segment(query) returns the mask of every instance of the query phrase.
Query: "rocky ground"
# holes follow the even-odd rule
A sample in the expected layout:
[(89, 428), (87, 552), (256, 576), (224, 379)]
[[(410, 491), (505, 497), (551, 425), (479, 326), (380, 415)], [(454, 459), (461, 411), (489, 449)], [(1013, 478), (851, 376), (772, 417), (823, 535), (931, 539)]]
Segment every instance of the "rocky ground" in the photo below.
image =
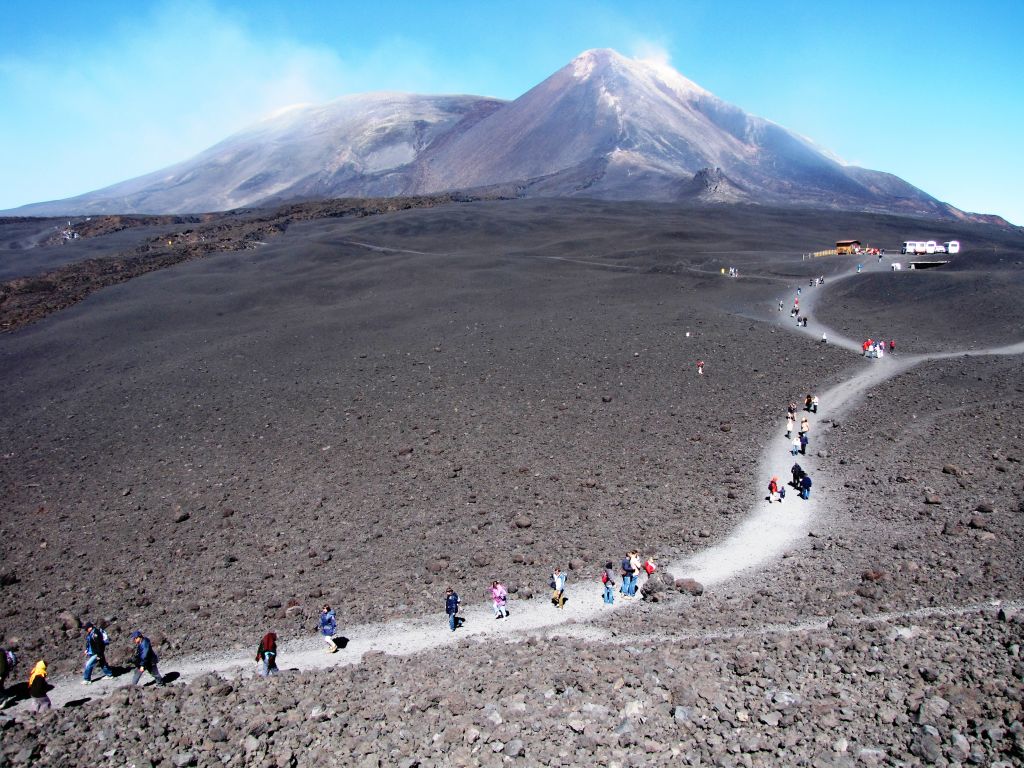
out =
[[(122, 654), (126, 632), (142, 625), (157, 639), (166, 661), (198, 651), (252, 643), (271, 625), (285, 638), (307, 634), (318, 602), (339, 604), (345, 623), (435, 611), (447, 583), (474, 597), (496, 576), (516, 587), (516, 600), (541, 589), (550, 564), (572, 565), (577, 582), (627, 546), (666, 556), (695, 550), (724, 537), (761, 491), (755, 469), (765, 437), (786, 401), (840, 380), (860, 359), (756, 319), (824, 265), (780, 252), (799, 222), (778, 223), (769, 256), (746, 249), (757, 228), (653, 209), (535, 202), (414, 211), (372, 220), (297, 223), (271, 246), (187, 263), (102, 291), (80, 305), (2, 339), (2, 438), (4, 636), (30, 656), (45, 655), (59, 676), (75, 669), (79, 619), (104, 617)], [(541, 634), (518, 644), (474, 643), (405, 658), (372, 656), (354, 669), (290, 673), (275, 681), (206, 679), (163, 691), (125, 691), (35, 720), (3, 721), (5, 759), (55, 763), (70, 753), (92, 762), (202, 764), (521, 764), (909, 765), (1020, 762), (1021, 626), (1014, 609), (981, 608), (993, 599), (1019, 600), (1021, 471), (1020, 357), (933, 361), (894, 378), (816, 437), (829, 514), (775, 567), (698, 597), (665, 592), (658, 601), (595, 623), (593, 641)], [(718, 276), (718, 265), (742, 267), (740, 281)], [(870, 222), (897, 240), (899, 222)], [(702, 378), (691, 369), (697, 358), (709, 364)], [(924, 607), (932, 614), (884, 617)]]

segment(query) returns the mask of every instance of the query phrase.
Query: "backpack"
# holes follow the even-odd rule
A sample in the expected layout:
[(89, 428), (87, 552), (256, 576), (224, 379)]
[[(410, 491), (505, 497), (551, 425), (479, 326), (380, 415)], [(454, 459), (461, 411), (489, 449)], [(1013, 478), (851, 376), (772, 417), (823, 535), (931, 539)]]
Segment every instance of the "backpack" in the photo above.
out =
[(656, 570), (656, 566), (651, 560), (647, 560), (644, 564), (643, 567), (645, 571), (648, 575), (652, 575)]
[(784, 486), (780, 486), (779, 489), (779, 493), (780, 499), (784, 499), (786, 495), (786, 491)]
[(603, 584), (607, 584), (609, 580), (608, 574), (607, 571), (603, 571), (601, 575), (601, 583)]

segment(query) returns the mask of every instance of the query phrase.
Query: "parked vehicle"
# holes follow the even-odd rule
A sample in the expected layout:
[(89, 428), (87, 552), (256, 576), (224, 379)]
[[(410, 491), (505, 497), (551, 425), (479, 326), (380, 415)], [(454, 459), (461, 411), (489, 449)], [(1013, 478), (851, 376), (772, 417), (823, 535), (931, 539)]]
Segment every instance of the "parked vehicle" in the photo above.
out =
[(935, 246), (934, 253), (939, 254), (944, 254), (947, 250), (945, 244), (936, 244)]
[(949, 254), (956, 254), (960, 252), (960, 245), (959, 241), (954, 240), (944, 243), (945, 252)]
[(936, 245), (937, 245), (936, 241), (929, 240), (925, 244), (925, 253), (930, 255), (936, 253)]

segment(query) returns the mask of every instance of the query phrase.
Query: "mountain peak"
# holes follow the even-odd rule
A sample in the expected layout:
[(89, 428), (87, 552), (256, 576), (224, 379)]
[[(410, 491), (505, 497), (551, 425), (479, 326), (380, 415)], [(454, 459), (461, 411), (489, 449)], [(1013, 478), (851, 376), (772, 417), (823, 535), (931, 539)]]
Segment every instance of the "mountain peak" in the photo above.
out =
[(614, 81), (640, 83), (648, 87), (666, 88), (677, 96), (683, 98), (689, 98), (712, 95), (710, 93), (682, 75), (663, 59), (654, 57), (640, 58), (629, 58), (612, 49), (601, 48), (586, 50), (571, 61), (567, 68), (575, 79), (583, 81), (598, 77), (605, 81)]

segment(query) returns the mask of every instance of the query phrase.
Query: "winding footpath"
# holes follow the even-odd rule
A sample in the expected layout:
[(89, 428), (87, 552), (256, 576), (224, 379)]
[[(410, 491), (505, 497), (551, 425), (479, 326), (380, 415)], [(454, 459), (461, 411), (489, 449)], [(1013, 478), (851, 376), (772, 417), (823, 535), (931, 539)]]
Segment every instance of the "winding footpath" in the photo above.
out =
[[(359, 663), (371, 651), (402, 656), (463, 642), (514, 641), (525, 635), (545, 631), (591, 639), (610, 640), (610, 632), (587, 623), (615, 611), (628, 610), (633, 602), (616, 593), (615, 605), (604, 605), (597, 579), (576, 583), (571, 572), (565, 609), (554, 608), (544, 592), (532, 601), (510, 601), (511, 618), (495, 621), (489, 603), (471, 604), (462, 611), (465, 626), (452, 633), (443, 614), (345, 627), (344, 634), (351, 638), (339, 653), (327, 654), (318, 635), (279, 644), (283, 669), (317, 669)], [(747, 518), (722, 542), (683, 559), (662, 566), (671, 576), (694, 578), (709, 590), (769, 565), (808, 534), (813, 520), (820, 520), (828, 506), (830, 479), (826, 470), (817, 466), (814, 447), (797, 459), (815, 482), (810, 499), (804, 500), (793, 490), (781, 505), (764, 501), (768, 479), (775, 474), (784, 482), (790, 477), (790, 441), (784, 437), (785, 403), (781, 403), (760, 461), (756, 499)], [(873, 387), (923, 362), (966, 355), (1024, 354), (1024, 342), (1002, 348), (929, 354), (886, 356), (881, 359), (862, 359), (852, 376), (819, 395), (821, 403), (818, 414), (810, 414), (812, 447), (819, 436), (821, 420), (841, 418)], [(178, 659), (168, 654), (162, 672), (176, 674), (175, 682), (188, 682), (209, 672), (252, 677), (256, 667), (251, 649), (238, 647), (215, 654)], [(77, 676), (54, 680), (50, 697), (54, 706), (77, 705), (125, 685), (129, 678), (127, 674), (111, 680), (102, 679), (85, 688)], [(786, 313), (774, 319), (776, 323), (819, 339), (823, 329), (828, 333), (829, 344), (861, 353), (860, 344), (818, 324), (812, 329), (798, 328)], [(743, 634), (806, 630), (824, 626), (824, 620), (801, 625), (785, 625), (735, 630)], [(813, 306), (822, 288), (805, 291), (800, 297), (804, 312), (813, 314)], [(982, 605), (921, 609), (928, 613), (982, 610)], [(705, 637), (731, 636), (727, 630), (694, 635)], [(794, 393), (793, 400), (799, 403), (802, 393)], [(469, 603), (477, 596), (461, 595)], [(853, 274), (830, 280), (854, 278)]]

